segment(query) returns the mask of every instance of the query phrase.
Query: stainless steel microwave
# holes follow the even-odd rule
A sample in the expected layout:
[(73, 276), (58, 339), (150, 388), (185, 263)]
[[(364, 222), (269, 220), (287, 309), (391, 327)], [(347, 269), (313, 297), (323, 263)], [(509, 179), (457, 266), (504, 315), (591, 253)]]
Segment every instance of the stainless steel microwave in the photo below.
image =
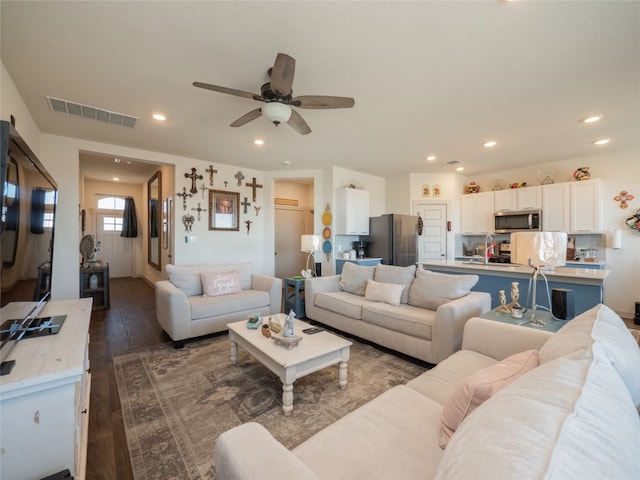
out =
[(542, 231), (542, 215), (541, 210), (527, 210), (525, 211), (503, 211), (495, 212), (494, 217), (494, 231), (497, 233), (506, 233), (522, 231)]

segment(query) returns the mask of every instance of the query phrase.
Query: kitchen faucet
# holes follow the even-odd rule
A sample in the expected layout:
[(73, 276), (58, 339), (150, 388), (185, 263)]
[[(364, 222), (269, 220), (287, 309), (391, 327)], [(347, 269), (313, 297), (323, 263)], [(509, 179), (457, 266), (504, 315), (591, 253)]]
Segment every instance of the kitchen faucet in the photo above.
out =
[(489, 260), (488, 262), (489, 256), (489, 250), (494, 247), (493, 246), (493, 242), (492, 235), (488, 233), (485, 237), (485, 247), (484, 264), (488, 266)]

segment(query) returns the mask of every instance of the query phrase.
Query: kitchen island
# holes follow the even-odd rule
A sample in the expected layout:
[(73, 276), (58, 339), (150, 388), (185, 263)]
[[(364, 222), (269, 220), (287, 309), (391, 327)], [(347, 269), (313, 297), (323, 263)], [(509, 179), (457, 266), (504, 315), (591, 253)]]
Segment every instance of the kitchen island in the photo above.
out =
[[(443, 260), (436, 260), (418, 263), (418, 267), (441, 273), (464, 274), (475, 274), (479, 276), (479, 281), (472, 290), (486, 292), (491, 295), (492, 308), (496, 308), (499, 304), (499, 290), (505, 290), (508, 303), (512, 282), (519, 282), (520, 298), (520, 304), (526, 307), (530, 306), (529, 293), (533, 270), (530, 266), (513, 264), (487, 264), (465, 261)], [(542, 273), (538, 275), (536, 302), (540, 306), (549, 308), (550, 304), (549, 298), (552, 288), (573, 289), (575, 316), (603, 302), (604, 284), (610, 270), (564, 267), (556, 267), (553, 272), (543, 272), (548, 281), (549, 291), (549, 296)]]

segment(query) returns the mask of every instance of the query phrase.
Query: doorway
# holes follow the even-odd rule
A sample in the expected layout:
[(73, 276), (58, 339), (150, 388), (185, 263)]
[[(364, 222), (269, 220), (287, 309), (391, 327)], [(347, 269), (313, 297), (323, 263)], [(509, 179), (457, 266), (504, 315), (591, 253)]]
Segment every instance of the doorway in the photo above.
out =
[(441, 204), (417, 202), (414, 206), (415, 213), (421, 217), (423, 221), (423, 229), (422, 234), (418, 236), (418, 262), (423, 262), (429, 260), (444, 260), (447, 256), (447, 204)]

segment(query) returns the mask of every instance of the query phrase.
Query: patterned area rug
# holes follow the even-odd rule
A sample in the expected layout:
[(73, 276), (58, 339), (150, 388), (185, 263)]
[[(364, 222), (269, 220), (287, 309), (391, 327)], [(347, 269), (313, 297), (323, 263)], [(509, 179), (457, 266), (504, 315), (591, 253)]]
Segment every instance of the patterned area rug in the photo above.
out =
[(282, 386), (279, 379), (239, 347), (238, 366), (231, 365), (228, 335), (223, 335), (187, 343), (184, 349), (175, 350), (171, 344), (164, 344), (114, 358), (114, 365), (133, 474), (136, 479), (215, 479), (214, 443), (217, 436), (234, 426), (250, 421), (261, 423), (288, 448), (293, 448), (317, 432), (391, 387), (405, 383), (425, 371), (425, 367), (397, 357), (369, 345), (353, 341), (348, 369), (348, 383), (345, 390), (338, 389), (337, 366), (324, 369), (297, 380), (294, 385), (294, 410), (292, 416), (284, 417), (281, 406)]

